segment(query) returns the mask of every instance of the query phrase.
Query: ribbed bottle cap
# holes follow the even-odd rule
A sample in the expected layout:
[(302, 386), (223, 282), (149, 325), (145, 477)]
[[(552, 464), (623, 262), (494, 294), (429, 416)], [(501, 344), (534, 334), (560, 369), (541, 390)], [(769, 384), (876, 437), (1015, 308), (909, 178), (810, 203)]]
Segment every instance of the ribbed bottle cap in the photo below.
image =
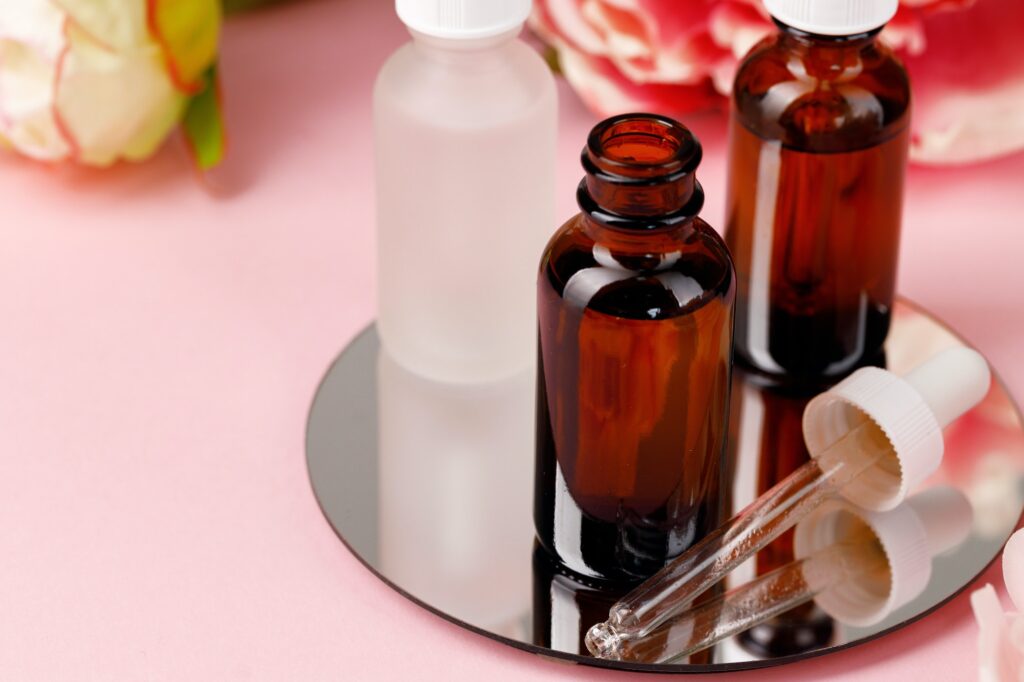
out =
[(834, 36), (843, 35), (854, 35), (880, 28), (894, 16), (898, 8), (899, 0), (764, 0), (765, 9), (775, 18), (786, 25), (813, 34)]
[(396, 11), (402, 22), (411, 29), (421, 33), (441, 38), (456, 39), (475, 39), (488, 37), (514, 30), (526, 21), (532, 8), (532, 0), (396, 0)]
[(862, 368), (809, 403), (803, 415), (803, 432), (808, 450), (814, 459), (867, 419), (874, 423), (885, 435), (891, 449), (890, 456), (882, 458), (841, 489), (840, 493), (850, 501), (865, 508), (882, 511), (896, 507), (905, 499), (907, 494), (936, 470), (941, 462), (944, 448), (942, 428), (982, 400), (989, 390), (990, 375), (987, 363), (976, 351), (962, 347), (944, 351), (903, 377), (875, 367)]
[(951, 487), (937, 487), (915, 495), (907, 503), (887, 512), (869, 512), (839, 500), (826, 502), (798, 524), (795, 531), (794, 552), (799, 560), (837, 543), (854, 540), (867, 528), (877, 539), (884, 552), (889, 571), (854, 575), (817, 596), (816, 601), (825, 612), (842, 623), (858, 627), (874, 625), (921, 594), (930, 580), (933, 557), (957, 546), (966, 539), (973, 521), (972, 507), (962, 493)]

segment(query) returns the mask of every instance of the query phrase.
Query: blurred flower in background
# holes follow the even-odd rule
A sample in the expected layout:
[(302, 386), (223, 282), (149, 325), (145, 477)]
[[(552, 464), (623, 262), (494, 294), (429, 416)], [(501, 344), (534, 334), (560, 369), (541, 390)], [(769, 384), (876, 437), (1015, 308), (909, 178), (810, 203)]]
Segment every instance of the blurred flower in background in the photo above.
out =
[(205, 169), (217, 163), (223, 152), (223, 134), (216, 91), (215, 68), (221, 20), (220, 0), (5, 0), (0, 3), (0, 142), (31, 158), (53, 162), (69, 160), (92, 166), (106, 166), (120, 159), (141, 160), (151, 155), (178, 124), (182, 124), (198, 165)]
[[(759, 0), (536, 0), (531, 26), (554, 49), (565, 77), (595, 113), (605, 116), (632, 110), (651, 110), (673, 115), (726, 106), (735, 68), (747, 51), (772, 30), (772, 25)], [(882, 35), (899, 53), (910, 71), (915, 102), (911, 156), (915, 161), (930, 163), (953, 163), (980, 160), (1024, 148), (1024, 44), (1024, 3), (1020, 0), (902, 0), (899, 11)]]
[(1004, 549), (1002, 564), (1004, 583), (1015, 610), (1005, 613), (996, 590), (990, 583), (972, 593), (971, 601), (974, 614), (979, 626), (978, 645), (979, 672), (978, 679), (982, 682), (1018, 682), (1024, 678), (1024, 616), (1021, 612), (1024, 608), (1024, 531), (1019, 530), (1010, 537)]

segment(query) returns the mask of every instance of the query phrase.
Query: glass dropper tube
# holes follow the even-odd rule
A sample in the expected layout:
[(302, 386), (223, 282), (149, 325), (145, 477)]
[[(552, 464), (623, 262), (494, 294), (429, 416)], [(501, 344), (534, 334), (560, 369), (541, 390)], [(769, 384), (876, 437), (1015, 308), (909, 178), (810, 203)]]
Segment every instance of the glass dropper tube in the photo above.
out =
[(640, 639), (619, 641), (615, 647), (603, 647), (601, 642), (587, 638), (587, 646), (595, 656), (615, 660), (649, 663), (670, 663), (691, 655), (813, 599), (818, 595), (850, 579), (870, 573), (884, 573), (889, 570), (885, 554), (876, 537), (865, 529), (869, 535), (860, 541), (853, 540), (832, 545), (803, 559), (795, 561), (730, 591), (723, 596), (698, 605)]
[(611, 607), (608, 620), (592, 627), (586, 637), (587, 647), (598, 657), (610, 657), (627, 642), (644, 638), (671, 619), (686, 610), (692, 601), (723, 578), (744, 561), (796, 524), (836, 491), (874, 465), (898, 467), (888, 440), (876, 423), (864, 417), (862, 422), (814, 459), (796, 470), (718, 529), (707, 536)]

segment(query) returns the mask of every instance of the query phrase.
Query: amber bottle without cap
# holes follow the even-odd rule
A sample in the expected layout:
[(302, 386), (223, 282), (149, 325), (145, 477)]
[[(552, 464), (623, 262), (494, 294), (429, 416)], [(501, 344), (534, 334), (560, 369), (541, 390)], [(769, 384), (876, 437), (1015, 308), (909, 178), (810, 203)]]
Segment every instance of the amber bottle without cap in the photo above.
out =
[(879, 352), (888, 332), (895, 288), (904, 177), (909, 136), (910, 94), (907, 73), (877, 35), (896, 8), (897, 0), (868, 0), (855, 6), (835, 0), (810, 3), (791, 0), (766, 0), (766, 6), (779, 24), (779, 31), (753, 48), (738, 69), (733, 92), (725, 237), (735, 262), (738, 280), (736, 358), (761, 371), (802, 381), (839, 378)]
[(581, 158), (586, 174), (577, 195), (581, 211), (554, 235), (543, 256), (538, 280), (539, 362), (535, 519), (540, 544), (568, 569), (591, 580), (630, 581), (650, 575), (722, 521), (723, 462), (730, 382), (735, 277), (725, 243), (699, 216), (704, 194), (694, 175), (702, 150), (689, 130), (672, 120), (641, 113), (610, 118), (593, 129)]

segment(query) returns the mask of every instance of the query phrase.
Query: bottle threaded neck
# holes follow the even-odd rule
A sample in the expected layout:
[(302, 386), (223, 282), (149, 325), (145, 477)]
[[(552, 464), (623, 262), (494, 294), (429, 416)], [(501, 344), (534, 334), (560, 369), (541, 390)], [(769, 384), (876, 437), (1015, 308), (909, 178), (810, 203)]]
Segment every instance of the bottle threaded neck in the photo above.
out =
[(699, 210), (704, 198), (694, 174), (703, 154), (699, 142), (685, 126), (669, 118), (650, 114), (626, 114), (608, 119), (597, 125), (590, 134), (581, 158), (586, 176), (579, 195), (581, 208), (588, 213), (597, 212), (622, 219), (663, 217), (670, 218), (684, 211), (692, 218)]

